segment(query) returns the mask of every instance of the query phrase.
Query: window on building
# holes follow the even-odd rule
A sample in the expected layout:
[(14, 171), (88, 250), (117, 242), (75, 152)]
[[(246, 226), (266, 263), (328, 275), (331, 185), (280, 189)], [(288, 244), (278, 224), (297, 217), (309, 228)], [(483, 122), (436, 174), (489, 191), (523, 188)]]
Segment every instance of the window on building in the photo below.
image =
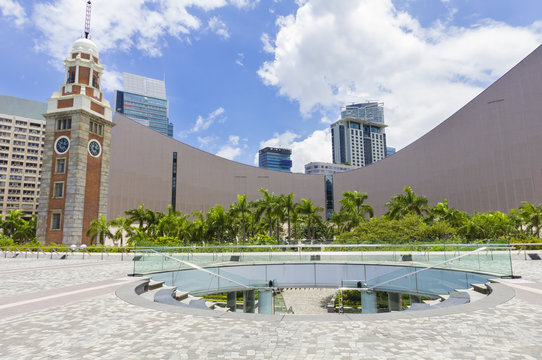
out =
[(64, 182), (55, 182), (54, 184), (53, 197), (56, 198), (62, 198), (63, 196), (63, 194)]
[(92, 133), (102, 136), (103, 130), (103, 125), (90, 121), (89, 131)]
[(93, 87), (98, 89), (100, 88), (99, 83), (99, 79), (96, 73), (93, 77), (92, 84)]
[(75, 77), (76, 73), (75, 70), (70, 70), (68, 73), (67, 80), (67, 84), (75, 83)]
[(54, 212), (52, 213), (51, 222), (51, 230), (60, 230), (61, 228), (61, 212)]
[(57, 158), (56, 160), (55, 173), (58, 174), (64, 174), (65, 172), (66, 159), (64, 158)]
[(56, 120), (56, 130), (67, 130), (71, 129), (71, 118), (67, 118), (69, 119), (60, 119)]

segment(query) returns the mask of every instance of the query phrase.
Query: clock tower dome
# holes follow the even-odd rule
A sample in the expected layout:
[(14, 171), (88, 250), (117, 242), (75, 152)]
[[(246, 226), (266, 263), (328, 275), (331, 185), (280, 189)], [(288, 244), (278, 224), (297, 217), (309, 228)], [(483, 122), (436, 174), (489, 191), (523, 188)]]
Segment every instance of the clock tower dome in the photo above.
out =
[(107, 214), (108, 206), (108, 190), (112, 120), (112, 112), (109, 102), (104, 98), (99, 86), (104, 68), (99, 61), (98, 47), (89, 39), (90, 1), (88, 1), (85, 37), (74, 42), (69, 56), (65, 60), (65, 81), (59, 92), (54, 92), (48, 103), (46, 118), (46, 129), (38, 215), (37, 236), (40, 243), (51, 242), (62, 244), (89, 244), (89, 239), (85, 235), (90, 226), (90, 222), (97, 218), (99, 214)]

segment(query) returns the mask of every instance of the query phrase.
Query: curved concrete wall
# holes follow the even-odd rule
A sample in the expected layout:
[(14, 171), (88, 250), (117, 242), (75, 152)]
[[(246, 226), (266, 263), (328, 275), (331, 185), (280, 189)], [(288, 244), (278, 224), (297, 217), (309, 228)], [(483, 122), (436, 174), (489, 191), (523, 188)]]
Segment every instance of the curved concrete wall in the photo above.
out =
[[(432, 205), (448, 197), (449, 205), (468, 212), (492, 210), (507, 211), (525, 201), (540, 203), (542, 199), (542, 48), (539, 47), (509, 72), (452, 116), (420, 139), (388, 158), (361, 169), (334, 175), (335, 210), (339, 208), (338, 201), (345, 190), (356, 190), (369, 193), (368, 202), (374, 207), (376, 216), (386, 212), (384, 205), (394, 194), (401, 193), (405, 185), (412, 186), (415, 192), (427, 197)], [(295, 193), (297, 202), (302, 198), (309, 198), (318, 206), (324, 206), (324, 176), (285, 173), (257, 168), (221, 158), (194, 148), (149, 129), (121, 115), (116, 115), (112, 138), (111, 165), (109, 196), (109, 218), (124, 214), (124, 210), (136, 207), (142, 202), (149, 208), (164, 211), (171, 200), (172, 152), (178, 152), (177, 209), (185, 213), (197, 210), (206, 211), (217, 203), (228, 207), (236, 198), (236, 194), (248, 194), (250, 201), (259, 198), (258, 188), (262, 187), (277, 193)]]
[(184, 213), (195, 211), (206, 211), (218, 203), (228, 208), (230, 204), (237, 200), (237, 194), (247, 194), (250, 201), (262, 197), (258, 191), (260, 187), (279, 194), (293, 192), (298, 202), (302, 198), (309, 198), (317, 205), (324, 206), (324, 180), (322, 176), (286, 173), (258, 168), (225, 159), (197, 149), (161, 134), (117, 113), (114, 120), (115, 124), (111, 144), (111, 166), (109, 196), (109, 218), (124, 215), (125, 210), (137, 207), (143, 202), (147, 208), (164, 211), (171, 202), (172, 170), (172, 160), (173, 152), (177, 152), (178, 159), (176, 208)]
[(494, 210), (507, 211), (520, 205), (521, 200), (539, 204), (542, 199), (542, 46), (531, 54), (487, 89), (445, 121), (421, 138), (390, 157), (362, 169), (334, 175), (335, 201), (339, 200), (343, 191), (354, 190), (369, 193), (368, 201), (374, 208), (377, 215), (386, 212), (384, 205), (394, 194), (401, 193), (405, 185), (411, 186), (416, 193), (426, 196), (433, 205), (447, 197), (451, 206), (468, 212)]

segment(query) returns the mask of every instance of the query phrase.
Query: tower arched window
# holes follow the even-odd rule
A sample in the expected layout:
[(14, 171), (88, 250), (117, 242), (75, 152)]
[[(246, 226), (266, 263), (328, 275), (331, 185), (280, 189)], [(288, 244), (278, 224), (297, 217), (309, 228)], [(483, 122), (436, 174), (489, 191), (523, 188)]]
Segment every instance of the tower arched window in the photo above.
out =
[(98, 89), (100, 88), (99, 83), (99, 79), (98, 75), (94, 75), (92, 81), (92, 85), (93, 87)]
[(68, 75), (66, 83), (68, 84), (75, 83), (75, 74), (76, 76), (75, 70), (70, 70), (68, 73)]

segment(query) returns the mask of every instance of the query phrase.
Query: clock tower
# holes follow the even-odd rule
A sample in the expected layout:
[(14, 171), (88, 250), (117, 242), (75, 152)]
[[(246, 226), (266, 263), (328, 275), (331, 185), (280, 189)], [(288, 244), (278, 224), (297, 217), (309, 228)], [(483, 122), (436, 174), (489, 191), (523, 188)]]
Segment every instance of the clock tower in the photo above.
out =
[(65, 60), (65, 81), (59, 92), (54, 92), (48, 103), (46, 118), (46, 129), (38, 213), (37, 237), (41, 243), (52, 242), (60, 244), (88, 244), (89, 240), (86, 234), (92, 220), (97, 219), (99, 214), (107, 214), (108, 206), (108, 190), (112, 120), (112, 112), (109, 102), (103, 98), (100, 83), (104, 67), (100, 64), (97, 46), (89, 38), (90, 0), (87, 4), (87, 24), (84, 38), (74, 41), (70, 54)]

